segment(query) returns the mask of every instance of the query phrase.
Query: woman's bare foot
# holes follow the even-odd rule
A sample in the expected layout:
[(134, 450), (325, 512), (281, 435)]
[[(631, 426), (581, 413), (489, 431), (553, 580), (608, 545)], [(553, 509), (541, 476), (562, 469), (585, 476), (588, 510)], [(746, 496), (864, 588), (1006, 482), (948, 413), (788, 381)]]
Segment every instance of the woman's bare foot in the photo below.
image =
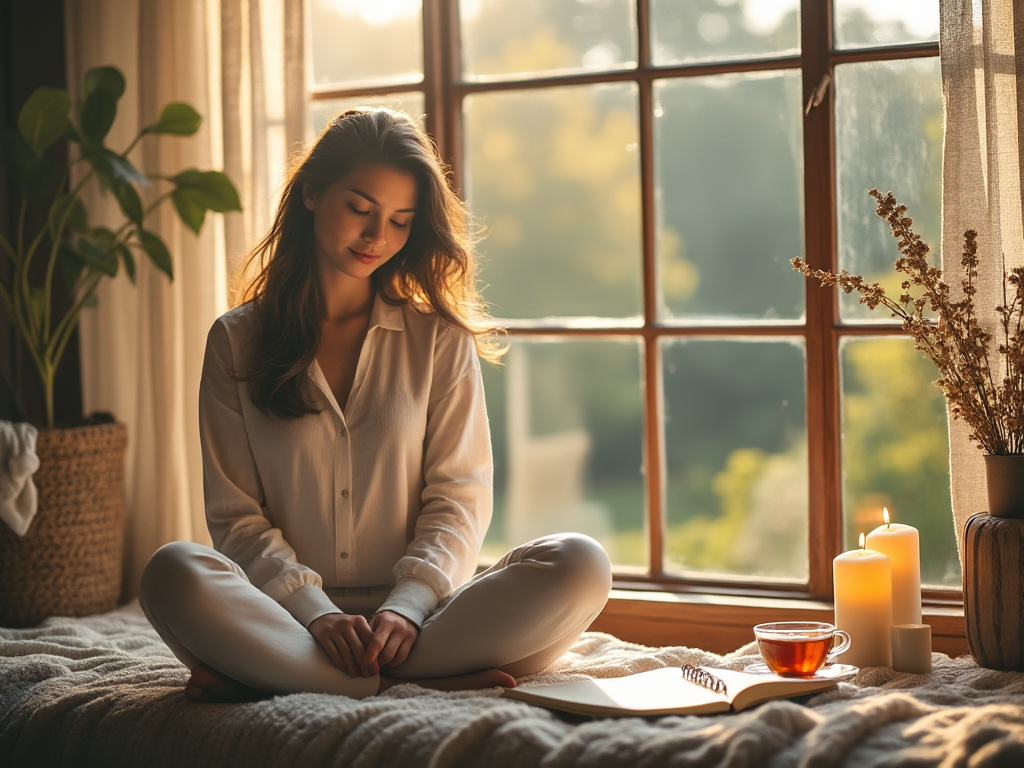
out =
[(508, 674), (497, 669), (492, 669), (464, 675), (441, 678), (432, 678), (409, 680), (404, 680), (381, 675), (381, 681), (379, 693), (394, 685), (405, 683), (412, 683), (421, 687), (435, 690), (446, 691), (474, 690), (500, 686), (507, 688), (516, 687), (515, 678)]
[(268, 692), (247, 686), (208, 667), (200, 666), (191, 670), (191, 676), (185, 687), (185, 694), (189, 701), (199, 703), (229, 703), (254, 701), (269, 697), (273, 695)]

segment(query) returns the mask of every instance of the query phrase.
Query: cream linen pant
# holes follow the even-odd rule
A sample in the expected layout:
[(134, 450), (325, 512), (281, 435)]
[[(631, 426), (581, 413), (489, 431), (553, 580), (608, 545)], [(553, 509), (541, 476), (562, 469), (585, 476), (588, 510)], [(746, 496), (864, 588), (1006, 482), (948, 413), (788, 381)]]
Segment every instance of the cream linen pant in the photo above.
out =
[[(429, 614), (405, 663), (386, 672), (392, 677), (410, 680), (458, 675), (497, 668), (517, 677), (539, 672), (569, 649), (605, 606), (611, 584), (610, 563), (600, 543), (580, 534), (557, 534), (535, 540), (516, 548), (447, 597)], [(142, 575), (140, 601), (145, 614), (174, 654), (190, 669), (204, 664), (246, 685), (277, 693), (318, 692), (339, 694), (358, 698), (378, 692), (379, 677), (353, 678), (335, 666), (311, 634), (278, 603), (251, 584), (240, 567), (224, 555), (208, 547), (190, 542), (173, 542), (156, 551)], [(387, 596), (388, 589), (326, 590), (342, 611), (371, 615)]]

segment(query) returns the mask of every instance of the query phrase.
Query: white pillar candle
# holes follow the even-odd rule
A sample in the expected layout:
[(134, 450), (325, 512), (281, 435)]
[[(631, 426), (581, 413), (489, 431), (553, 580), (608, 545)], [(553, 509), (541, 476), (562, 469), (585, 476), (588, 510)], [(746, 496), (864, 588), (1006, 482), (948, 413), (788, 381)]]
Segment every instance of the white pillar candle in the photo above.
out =
[(834, 560), (835, 625), (850, 634), (851, 642), (850, 649), (837, 657), (837, 661), (861, 667), (874, 666), (889, 667), (891, 662), (890, 631), (892, 624), (892, 573), (890, 559), (881, 553), (864, 548), (865, 541), (863, 532), (860, 536), (861, 548), (840, 554)]
[(893, 670), (918, 674), (928, 674), (931, 670), (931, 654), (932, 650), (930, 626), (925, 624), (909, 624), (907, 625), (893, 625), (891, 632), (892, 658)]
[(888, 509), (883, 509), (884, 523), (866, 536), (866, 548), (882, 553), (890, 558), (892, 570), (892, 580), (893, 624), (899, 625), (922, 624), (919, 533), (917, 529), (908, 525), (897, 523), (890, 523)]

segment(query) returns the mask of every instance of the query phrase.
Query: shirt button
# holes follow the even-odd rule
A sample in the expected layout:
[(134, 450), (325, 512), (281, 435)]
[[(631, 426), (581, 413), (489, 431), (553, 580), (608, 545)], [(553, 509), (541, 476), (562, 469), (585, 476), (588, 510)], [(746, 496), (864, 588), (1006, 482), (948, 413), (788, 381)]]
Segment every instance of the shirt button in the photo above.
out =
[(343, 552), (339, 554), (340, 559), (347, 559), (349, 555), (347, 552)]
[(341, 496), (343, 499), (347, 499), (349, 495), (349, 493), (348, 489), (343, 489), (341, 492)]
[(345, 438), (348, 436), (348, 432), (346, 428), (342, 427), (340, 433), (341, 438)]

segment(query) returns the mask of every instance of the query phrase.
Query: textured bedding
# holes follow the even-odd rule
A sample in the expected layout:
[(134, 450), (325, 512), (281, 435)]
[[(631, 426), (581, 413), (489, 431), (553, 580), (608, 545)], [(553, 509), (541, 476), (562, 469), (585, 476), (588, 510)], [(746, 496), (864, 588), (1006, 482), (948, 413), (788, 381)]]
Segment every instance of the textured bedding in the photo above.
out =
[[(188, 675), (147, 623), (135, 603), (111, 612), (79, 619), (53, 618), (29, 630), (0, 629), (0, 766), (96, 765), (157, 766), (478, 766), (482, 767), (651, 766), (1024, 766), (1024, 675), (980, 669), (969, 656), (955, 659), (935, 653), (932, 675), (921, 676), (871, 668), (833, 690), (800, 701), (772, 701), (736, 715), (591, 720), (563, 717), (523, 703), (500, 699), (500, 689), (462, 693), (439, 693), (404, 684), (363, 702), (320, 694), (289, 695), (246, 704), (197, 705), (186, 702), (182, 689)], [(530, 681), (555, 682), (586, 676), (609, 677), (685, 662), (740, 669), (756, 659), (752, 644), (724, 657), (685, 647), (646, 648), (599, 633), (587, 633), (558, 664)]]

